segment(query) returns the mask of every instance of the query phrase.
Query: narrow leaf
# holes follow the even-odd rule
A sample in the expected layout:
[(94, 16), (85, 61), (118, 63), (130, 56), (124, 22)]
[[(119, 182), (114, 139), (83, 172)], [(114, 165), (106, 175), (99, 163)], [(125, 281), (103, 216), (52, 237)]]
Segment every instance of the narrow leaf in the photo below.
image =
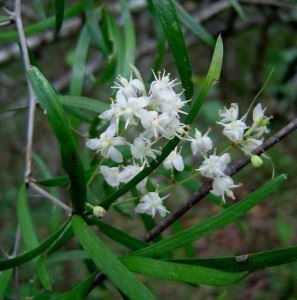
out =
[(229, 224), (246, 213), (252, 208), (261, 202), (267, 195), (280, 186), (284, 182), (286, 178), (284, 175), (280, 175), (243, 199), (237, 203), (225, 209), (218, 214), (199, 224), (193, 226), (157, 243), (146, 248), (134, 252), (133, 255), (153, 257), (159, 256), (162, 253), (173, 250), (200, 239), (205, 236), (210, 234), (223, 227)]
[(246, 273), (232, 273), (224, 272), (219, 270), (186, 264), (178, 263), (173, 263), (154, 259), (135, 256), (125, 256), (121, 260), (127, 268), (134, 272), (152, 277), (157, 279), (173, 281), (182, 282), (193, 284), (200, 284), (214, 286), (220, 286), (229, 285), (234, 283), (238, 281), (246, 275)]
[(177, 14), (180, 20), (185, 26), (206, 43), (210, 46), (213, 47), (215, 46), (215, 41), (214, 39), (209, 32), (205, 30), (203, 26), (196, 22), (186, 10), (176, 1), (174, 1), (174, 6), (175, 4)]
[(246, 21), (247, 19), (247, 18), (241, 6), (237, 0), (228, 0), (234, 9), (240, 17), (242, 20)]
[(87, 27), (88, 26), (84, 26), (80, 34), (78, 42), (75, 50), (74, 61), (72, 67), (72, 74), (70, 84), (70, 94), (78, 96), (82, 94), (83, 86), (83, 82), (85, 73), (86, 61), (91, 38), (90, 33)]
[(55, 34), (58, 35), (62, 27), (63, 22), (64, 18), (65, 2), (65, 0), (55, 0)]
[(115, 228), (99, 220), (91, 219), (92, 220), (88, 220), (88, 223), (97, 225), (100, 230), (107, 236), (118, 243), (132, 250), (137, 250), (148, 246), (149, 244), (135, 238), (130, 235), (126, 234), (126, 233)]
[(48, 250), (49, 247), (57, 240), (61, 237), (63, 237), (64, 231), (67, 230), (69, 224), (70, 218), (59, 230), (52, 235), (46, 240), (37, 247), (16, 257), (9, 259), (0, 261), (0, 270), (5, 270), (17, 267), (31, 260)]
[(89, 227), (83, 220), (80, 216), (75, 215), (72, 220), (72, 224), (74, 232), (82, 246), (90, 256), (99, 269), (126, 295), (131, 299), (156, 299), (147, 288), (139, 281), (136, 278), (118, 259), (103, 243)]
[(75, 300), (84, 299), (88, 292), (89, 292), (90, 288), (92, 285), (94, 280), (97, 273), (98, 272), (94, 272), (86, 279), (82, 282), (74, 287), (71, 291), (64, 293), (61, 294), (53, 297), (52, 300)]
[(211, 258), (199, 259), (173, 260), (170, 261), (181, 263), (207, 267), (216, 269), (228, 272), (242, 272), (246, 271), (251, 272), (262, 269), (270, 267), (277, 266), (289, 263), (297, 262), (297, 246), (280, 249), (277, 249), (243, 255), (232, 257)]
[(174, 6), (171, 0), (157, 1), (159, 0), (151, 0), (159, 16), (163, 26), (168, 42), (169, 46), (177, 68), (183, 87), (185, 90), (185, 95), (187, 99), (191, 98), (193, 94), (193, 85), (191, 80), (192, 72), (189, 58), (188, 53), (183, 34), (179, 21), (176, 14)]
[[(21, 229), (22, 235), (26, 248), (30, 250), (36, 248), (39, 244), (38, 240), (31, 217), (29, 208), (27, 203), (26, 192), (26, 188), (24, 183), (20, 189), (18, 197), (17, 208), (18, 221)], [(50, 290), (52, 289), (50, 279), (44, 262), (44, 258), (41, 256), (34, 262), (37, 267), (37, 274), (38, 278), (45, 289)]]
[(127, 76), (129, 75), (130, 71), (130, 64), (134, 65), (135, 51), (136, 45), (135, 32), (133, 23), (131, 15), (129, 10), (129, 6), (126, 0), (120, 0), (120, 3), (122, 20), (124, 24), (124, 45), (125, 49), (124, 56), (123, 67), (122, 76), (126, 77)]
[(70, 192), (73, 208), (76, 212), (83, 212), (86, 199), (86, 180), (82, 162), (72, 135), (62, 106), (58, 98), (58, 97), (49, 83), (42, 74), (36, 67), (31, 67), (28, 73), (29, 78), (35, 93), (40, 103), (45, 110), (50, 124), (55, 134), (60, 145), (63, 166), (67, 173), (71, 183)]
[(191, 124), (194, 120), (198, 113), (204, 100), (205, 100), (207, 94), (211, 86), (218, 81), (220, 76), (223, 60), (223, 42), (221, 37), (220, 35), (217, 39), (211, 63), (207, 74), (206, 77), (203, 82), (198, 95), (194, 101), (189, 113), (185, 119), (184, 123), (189, 124)]
[(11, 270), (2, 271), (0, 274), (0, 299), (7, 299), (4, 297), (7, 289), (12, 278), (13, 273), (13, 269), (9, 269)]
[(84, 1), (85, 7), (85, 11), (87, 19), (87, 25), (88, 29), (90, 32), (93, 39), (98, 46), (105, 58), (106, 57), (107, 57), (109, 52), (108, 49), (107, 45), (106, 45), (101, 31), (99, 25), (99, 20), (98, 16), (102, 15), (101, 14), (101, 7), (99, 10), (94, 8), (94, 3), (96, 3), (96, 1), (92, 0), (86, 0)]
[(64, 106), (67, 106), (74, 107), (91, 111), (98, 113), (101, 113), (109, 109), (109, 106), (105, 103), (101, 101), (86, 97), (78, 96), (64, 95), (66, 96), (59, 96), (59, 99)]

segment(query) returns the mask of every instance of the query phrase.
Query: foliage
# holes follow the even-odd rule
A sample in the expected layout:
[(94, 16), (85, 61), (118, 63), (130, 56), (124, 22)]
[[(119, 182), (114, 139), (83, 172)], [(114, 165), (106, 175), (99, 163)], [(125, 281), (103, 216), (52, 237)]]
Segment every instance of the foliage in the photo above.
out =
[[(127, 0), (113, 1), (115, 6), (88, 0), (68, 3), (64, 1), (34, 1), (37, 20), (23, 29), (21, 23), (23, 16), (17, 12), (27, 8), (17, 0), (10, 17), (0, 20), (0, 42), (19, 41), (24, 63), (23, 74), (28, 80), (29, 105), (1, 109), (1, 116), (29, 110), (26, 130), (27, 134), (25, 166), (31, 172), (18, 182), (16, 207), (17, 225), (14, 248), (0, 261), (0, 297), (10, 299), (20, 289), (20, 298), (29, 297), (36, 299), (89, 299), (122, 297), (132, 299), (155, 299), (166, 293), (160, 288), (156, 290), (153, 282), (164, 280), (173, 284), (182, 283), (195, 291), (205, 285), (210, 286), (223, 298), (228, 295), (227, 286), (234, 290), (244, 284), (254, 272), (291, 263), (288, 268), (294, 268), (297, 250), (291, 243), (290, 227), (279, 219), (276, 230), (283, 244), (272, 249), (268, 246), (261, 250), (251, 248), (248, 254), (238, 255), (230, 246), (226, 255), (214, 247), (214, 252), (203, 258), (197, 255), (197, 244), (211, 238), (216, 233), (235, 226), (243, 234), (254, 236), (248, 229), (248, 220), (256, 210), (266, 205), (272, 205), (274, 210), (281, 210), (282, 202), (267, 204), (267, 200), (281, 195), (286, 174), (275, 174), (274, 166), (264, 181), (255, 179), (263, 173), (262, 164), (273, 163), (278, 154), (273, 152), (269, 156), (266, 151), (297, 128), (296, 118), (273, 136), (274, 126), (270, 126), (270, 140), (264, 142), (264, 134), (268, 135), (271, 118), (264, 115), (265, 109), (255, 103), (270, 83), (258, 78), (263, 86), (256, 82), (257, 96), (246, 105), (232, 103), (218, 113), (224, 120), (218, 120), (217, 85), (224, 73), (223, 59), (230, 49), (223, 45), (226, 34), (214, 34), (195, 19), (180, 2), (170, 0), (162, 1), (148, 0), (142, 12), (151, 23), (157, 52), (152, 58), (153, 78), (148, 75), (142, 77), (150, 68), (138, 68), (138, 40), (142, 37)], [(76, 32), (79, 36), (67, 58), (71, 71), (67, 86), (68, 92), (62, 93), (55, 89), (50, 75), (51, 65), (41, 65), (38, 55), (30, 49), (29, 37), (52, 33), (52, 45), (67, 42), (62, 33), (66, 23), (78, 19), (83, 20)], [(211, 59), (202, 57), (208, 64), (206, 73), (198, 77), (195, 70), (195, 58), (190, 54), (184, 25), (211, 54)], [(30, 126), (38, 131), (37, 121), (47, 126), (45, 136), (51, 140), (46, 157), (44, 150), (38, 151)], [(180, 79), (182, 92), (175, 92), (177, 81), (169, 79), (169, 73), (157, 73), (165, 63), (166, 45), (171, 56), (174, 72)], [(221, 135), (214, 133), (212, 139), (217, 142), (212, 156), (206, 153), (213, 148), (206, 126), (214, 120), (223, 127), (224, 141)], [(244, 23), (249, 22), (249, 15), (238, 1), (229, 1), (230, 10)], [(250, 161), (253, 165), (241, 179), (246, 191), (240, 192), (240, 184), (234, 184), (231, 177)], [(154, 113), (158, 118), (166, 114), (157, 132), (151, 133), (144, 123)], [(129, 139), (141, 138), (147, 152), (142, 156), (132, 151), (133, 142), (125, 142)], [(193, 206), (205, 198), (207, 212), (203, 219)], [(162, 106), (171, 95), (180, 107), (167, 111)], [(213, 157), (222, 163), (216, 172), (204, 169)], [(128, 116), (125, 106), (130, 98), (137, 99), (134, 113)], [(36, 210), (32, 193), (38, 193), (44, 200), (41, 210)], [(187, 222), (182, 217), (187, 210), (197, 214), (195, 223)], [(228, 170), (229, 152), (239, 160)], [(179, 124), (172, 135), (166, 131), (175, 121)], [(197, 129), (193, 138), (191, 130), (198, 127), (207, 132), (203, 137)], [(289, 165), (297, 163), (288, 156), (282, 163)], [(139, 238), (142, 224), (145, 229), (146, 239)], [(13, 269), (26, 275), (13, 278)], [(135, 128), (142, 123), (144, 131), (139, 134)], [(89, 62), (92, 56), (95, 67), (91, 72)], [(162, 93), (167, 96), (160, 102), (156, 100)], [(72, 271), (68, 279), (65, 271), (69, 266)], [(169, 189), (170, 196), (158, 197)], [(239, 119), (239, 107), (246, 113)], [(212, 131), (222, 131), (220, 127), (215, 124)], [(195, 165), (197, 160), (203, 162), (197, 170)], [(224, 196), (234, 199), (235, 187), (236, 204)], [(154, 218), (158, 211), (163, 218)], [(138, 217), (134, 212), (147, 213)], [(26, 53), (30, 59), (30, 64), (26, 63)], [(58, 284), (61, 277), (66, 285)], [(97, 151), (94, 155), (87, 147)], [(171, 231), (161, 235), (169, 227)], [(148, 97), (153, 104), (147, 105)], [(240, 253), (247, 250), (242, 246)], [(135, 164), (138, 159), (142, 166)]]

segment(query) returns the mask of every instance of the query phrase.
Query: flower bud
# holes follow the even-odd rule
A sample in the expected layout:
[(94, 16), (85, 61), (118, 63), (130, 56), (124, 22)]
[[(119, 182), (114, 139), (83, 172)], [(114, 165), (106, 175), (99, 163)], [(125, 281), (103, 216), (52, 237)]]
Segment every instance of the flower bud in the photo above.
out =
[(97, 217), (97, 218), (101, 218), (105, 216), (106, 211), (103, 207), (99, 206), (94, 206), (93, 211), (93, 215)]
[(262, 158), (260, 156), (256, 155), (252, 155), (251, 158), (251, 162), (253, 166), (253, 167), (258, 168), (262, 166), (263, 162)]

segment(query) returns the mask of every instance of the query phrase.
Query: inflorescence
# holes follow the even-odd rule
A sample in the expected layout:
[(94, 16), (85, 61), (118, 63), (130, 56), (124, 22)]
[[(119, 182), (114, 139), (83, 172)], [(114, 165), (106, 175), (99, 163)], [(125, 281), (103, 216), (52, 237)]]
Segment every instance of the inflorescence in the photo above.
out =
[[(204, 159), (197, 171), (203, 176), (213, 180), (211, 193), (220, 197), (224, 203), (226, 195), (234, 200), (233, 188), (238, 188), (241, 184), (234, 184), (233, 179), (224, 173), (231, 160), (231, 155), (227, 152), (217, 154), (217, 149), (214, 149), (212, 154), (208, 154), (213, 148), (213, 140), (209, 137), (210, 129), (204, 135), (195, 127), (194, 134), (190, 134), (187, 126), (180, 120), (182, 115), (188, 114), (182, 109), (187, 102), (182, 99), (182, 93), (175, 92), (174, 88), (179, 84), (176, 79), (170, 81), (170, 74), (165, 72), (154, 74), (154, 80), (151, 84), (148, 93), (137, 69), (133, 68), (137, 78), (131, 74), (129, 80), (119, 75), (117, 81), (113, 87), (116, 91), (115, 98), (111, 100), (110, 109), (100, 114), (99, 118), (106, 120), (110, 123), (106, 130), (100, 134), (99, 138), (89, 139), (86, 143), (87, 147), (100, 153), (103, 158), (112, 160), (117, 166), (100, 165), (100, 172), (110, 186), (118, 188), (120, 184), (128, 182), (161, 153), (162, 149), (162, 142), (178, 137), (181, 141), (190, 143), (193, 156), (200, 156)], [(252, 155), (252, 151), (263, 143), (263, 135), (269, 131), (267, 126), (271, 117), (266, 117), (260, 103), (253, 108), (253, 122), (249, 127), (246, 123), (247, 112), (240, 120), (238, 104), (233, 102), (229, 108), (225, 108), (219, 111), (219, 115), (222, 119), (217, 124), (223, 126), (223, 135), (227, 137), (232, 145), (251, 156), (251, 160), (254, 167), (260, 167), (263, 162), (261, 157)], [(154, 217), (157, 212), (162, 218), (169, 212), (162, 203), (169, 195), (160, 198), (158, 191), (151, 192), (147, 191), (147, 177), (135, 186), (140, 195), (140, 201), (134, 210), (138, 213), (145, 213)], [(176, 147), (163, 162), (164, 168), (170, 170), (183, 171), (185, 166), (181, 148)], [(132, 158), (128, 160), (130, 164), (124, 164), (123, 155), (118, 146), (129, 146)]]

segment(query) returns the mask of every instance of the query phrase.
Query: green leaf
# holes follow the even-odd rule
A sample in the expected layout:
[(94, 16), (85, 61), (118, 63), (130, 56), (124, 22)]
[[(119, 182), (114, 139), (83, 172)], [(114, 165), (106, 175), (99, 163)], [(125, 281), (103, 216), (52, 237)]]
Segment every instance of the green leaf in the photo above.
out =
[(247, 18), (241, 6), (237, 0), (227, 0), (229, 1), (231, 5), (235, 10), (242, 20), (247, 21)]
[[(55, 27), (56, 21), (56, 17), (52, 17), (45, 20), (35, 24), (27, 27), (24, 29), (26, 37), (36, 34), (36, 33), (44, 31), (49, 29)], [(84, 9), (84, 6), (82, 2), (74, 5), (72, 7), (65, 11), (64, 18), (65, 19), (69, 19), (80, 14)], [(17, 41), (18, 39), (18, 35), (16, 31), (16, 30), (12, 31), (2, 32), (0, 34), (0, 41)]]
[(101, 6), (99, 10), (94, 8), (94, 3), (98, 2), (97, 1), (91, 0), (86, 0), (84, 1), (85, 7), (85, 11), (87, 19), (87, 27), (90, 32), (93, 39), (98, 46), (105, 58), (106, 57), (107, 57), (109, 53), (108, 48), (106, 44), (99, 26), (99, 20), (98, 16), (100, 16), (102, 10)]
[(121, 291), (131, 299), (156, 299), (147, 288), (133, 275), (103, 243), (89, 227), (80, 216), (74, 215), (72, 221), (73, 230), (75, 234), (82, 246), (86, 251), (97, 266)]
[(217, 39), (211, 63), (207, 74), (206, 77), (203, 82), (198, 95), (194, 101), (189, 113), (186, 117), (184, 121), (185, 124), (191, 124), (194, 120), (198, 113), (204, 100), (205, 100), (207, 94), (212, 84), (216, 83), (219, 79), (221, 72), (223, 60), (223, 42), (221, 37), (220, 35)]
[(243, 272), (245, 271), (252, 272), (266, 268), (296, 262), (297, 260), (297, 246), (280, 249), (277, 249), (243, 255), (232, 257), (211, 258), (199, 259), (187, 259), (169, 260), (172, 262), (202, 266), (210, 268), (214, 268), (220, 270), (228, 272)]
[(58, 98), (58, 97), (49, 83), (42, 74), (36, 67), (31, 67), (28, 72), (28, 76), (32, 85), (34, 91), (40, 103), (46, 110), (47, 117), (60, 145), (63, 166), (69, 177), (71, 185), (70, 190), (71, 199), (74, 211), (79, 212), (83, 212), (86, 199), (86, 180), (82, 162), (72, 135), (62, 106)]
[(53, 297), (52, 300), (75, 300), (84, 299), (91, 287), (96, 276), (97, 272), (94, 272), (85, 280), (79, 284), (74, 287), (71, 291), (64, 293), (61, 294)]
[(101, 101), (86, 97), (78, 96), (64, 95), (66, 96), (59, 96), (59, 99), (64, 106), (76, 107), (77, 108), (84, 109), (98, 113), (103, 113), (104, 111), (109, 109), (109, 105)]
[(173, 56), (182, 84), (185, 91), (185, 95), (187, 99), (191, 98), (193, 94), (193, 85), (191, 79), (192, 75), (192, 71), (189, 58), (188, 53), (183, 34), (179, 21), (176, 14), (174, 6), (171, 0), (157, 1), (159, 0), (151, 0), (159, 16), (165, 32), (171, 52)]
[(213, 47), (215, 46), (215, 41), (214, 39), (209, 32), (205, 30), (203, 26), (196, 22), (191, 16), (178, 2), (174, 1), (174, 6), (175, 4), (177, 14), (181, 22), (190, 30), (210, 46)]
[(77, 96), (82, 94), (83, 86), (83, 78), (84, 80), (86, 62), (88, 51), (91, 39), (90, 33), (87, 27), (85, 25), (81, 31), (78, 42), (76, 48), (74, 57), (74, 61), (72, 67), (72, 74), (70, 84), (70, 93), (71, 95), (75, 95)]
[(57, 36), (60, 31), (61, 30), (64, 18), (65, 2), (64, 0), (55, 0), (55, 33)]
[(175, 249), (183, 246), (200, 239), (233, 222), (246, 213), (252, 208), (261, 202), (267, 195), (280, 186), (284, 182), (286, 178), (284, 175), (280, 175), (243, 199), (237, 203), (225, 209), (218, 214), (199, 224), (193, 226), (157, 243), (146, 248), (133, 252), (133, 255), (142, 256), (155, 257), (165, 252), (171, 251)]
[(9, 269), (11, 270), (7, 270), (0, 273), (0, 299), (7, 299), (4, 296), (10, 282), (13, 274), (13, 269)]
[(150, 276), (157, 279), (173, 281), (182, 282), (193, 284), (200, 284), (214, 286), (221, 286), (233, 284), (243, 278), (248, 273), (229, 273), (214, 269), (203, 267), (186, 264), (179, 263), (175, 263), (159, 260), (148, 258), (141, 257), (137, 256), (127, 256), (120, 259), (125, 265), (129, 269), (134, 272), (145, 275)]
[(121, 75), (125, 77), (129, 76), (130, 72), (130, 64), (134, 65), (135, 52), (136, 44), (134, 27), (131, 15), (129, 10), (129, 6), (126, 0), (120, 0), (121, 13), (122, 19), (124, 26), (124, 50), (125, 48), (124, 57), (122, 68), (123, 68)]
[(118, 243), (132, 250), (137, 250), (148, 246), (149, 244), (135, 238), (130, 235), (126, 234), (126, 233), (115, 228), (99, 220), (93, 219), (89, 219), (91, 220), (87, 220), (88, 223), (97, 225), (100, 230), (107, 236)]
[[(38, 240), (31, 217), (29, 208), (27, 203), (26, 192), (26, 188), (24, 183), (20, 188), (17, 205), (17, 210), (18, 220), (22, 234), (22, 235), (26, 248), (30, 250), (36, 248), (39, 244)], [(44, 258), (41, 256), (34, 262), (37, 267), (37, 275), (43, 287), (48, 290), (52, 290), (50, 279), (45, 265)]]
[[(220, 35), (217, 40), (213, 56), (209, 70), (198, 95), (195, 100), (187, 116), (184, 121), (185, 125), (190, 125), (194, 120), (211, 86), (214, 82), (218, 81), (222, 65), (223, 53), (223, 44)], [(163, 149), (161, 154), (154, 160), (150, 161), (150, 166), (145, 168), (127, 183), (121, 187), (116, 191), (108, 195), (100, 204), (100, 205), (107, 209), (114, 201), (132, 189), (138, 183), (145, 178), (152, 172), (165, 160), (172, 150), (176, 147), (180, 140), (177, 136), (175, 138), (169, 141)]]
[(54, 242), (63, 237), (64, 232), (67, 231), (68, 226), (70, 221), (70, 218), (59, 230), (52, 235), (46, 240), (37, 247), (16, 257), (9, 259), (0, 261), (0, 270), (5, 270), (17, 267), (33, 259), (49, 249), (49, 248)]

